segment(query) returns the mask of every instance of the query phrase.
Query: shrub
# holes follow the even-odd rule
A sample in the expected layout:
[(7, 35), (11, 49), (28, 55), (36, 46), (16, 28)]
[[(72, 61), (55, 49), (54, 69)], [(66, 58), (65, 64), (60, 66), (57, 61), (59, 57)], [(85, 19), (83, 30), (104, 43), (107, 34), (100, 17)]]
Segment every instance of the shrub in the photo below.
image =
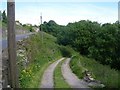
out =
[(71, 48), (67, 46), (60, 46), (60, 50), (63, 57), (71, 57), (72, 55)]

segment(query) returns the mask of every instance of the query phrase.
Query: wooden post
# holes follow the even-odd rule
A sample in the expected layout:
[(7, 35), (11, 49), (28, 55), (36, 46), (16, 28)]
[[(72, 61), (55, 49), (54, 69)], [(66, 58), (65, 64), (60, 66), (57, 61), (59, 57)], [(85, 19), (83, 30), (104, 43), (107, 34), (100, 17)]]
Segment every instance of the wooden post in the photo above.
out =
[(120, 0), (118, 3), (118, 22), (120, 25)]
[(10, 75), (9, 73), (10, 77), (9, 75), (10, 79), (10, 87), (13, 88), (18, 88), (19, 85), (18, 80), (17, 70), (16, 55), (16, 42), (15, 38), (16, 40), (15, 35), (15, 1), (13, 0), (7, 0), (7, 19), (8, 19), (7, 23), (8, 37), (8, 55), (9, 59), (8, 57), (9, 61), (9, 68), (10, 72), (9, 70)]

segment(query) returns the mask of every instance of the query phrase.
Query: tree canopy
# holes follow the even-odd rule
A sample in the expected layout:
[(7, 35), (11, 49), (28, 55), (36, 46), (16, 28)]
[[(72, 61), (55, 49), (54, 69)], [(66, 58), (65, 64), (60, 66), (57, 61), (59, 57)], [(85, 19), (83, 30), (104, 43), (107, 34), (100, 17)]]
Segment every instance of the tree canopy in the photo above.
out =
[(120, 24), (116, 22), (112, 24), (108, 23), (102, 24), (97, 23), (99, 22), (94, 22), (87, 20), (82, 20), (78, 22), (72, 23), (68, 23), (68, 25), (64, 26), (59, 25), (54, 22), (56, 21), (52, 21), (52, 20), (47, 23), (46, 21), (42, 26), (43, 30), (44, 31), (53, 35), (57, 37), (57, 39), (58, 43), (64, 45), (68, 45), (72, 47), (76, 50), (81, 54), (91, 58), (93, 58), (103, 64), (105, 64), (109, 65), (113, 68), (118, 69), (120, 70), (120, 67), (118, 66), (120, 63)]
[(4, 10), (2, 14), (2, 22), (7, 23), (7, 18), (5, 10)]

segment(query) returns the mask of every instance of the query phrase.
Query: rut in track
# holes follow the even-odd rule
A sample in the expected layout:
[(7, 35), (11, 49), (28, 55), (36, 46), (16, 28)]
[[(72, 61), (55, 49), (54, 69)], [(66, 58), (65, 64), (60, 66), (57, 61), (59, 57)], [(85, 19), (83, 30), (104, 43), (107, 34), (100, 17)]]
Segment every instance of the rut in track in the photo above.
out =
[[(69, 63), (71, 59), (69, 58), (68, 58), (62, 63), (61, 70), (63, 77), (68, 84), (73, 88), (84, 88), (84, 90), (88, 89), (86, 90), (90, 89), (89, 90), (91, 89), (89, 88), (87, 83), (82, 80), (78, 79), (76, 75), (73, 73), (72, 72), (70, 68)], [(56, 61), (50, 65), (48, 67), (45, 71), (43, 75), (41, 83), (40, 88), (54, 88), (54, 71), (56, 67), (59, 63), (60, 62), (65, 59), (63, 58), (60, 59)], [(63, 87), (64, 89), (64, 86)]]
[(61, 69), (62, 71), (63, 76), (66, 82), (73, 88), (83, 88), (88, 90), (88, 87), (90, 89), (87, 84), (87, 83), (82, 80), (78, 79), (78, 77), (73, 73), (72, 72), (70, 68), (69, 63), (71, 59), (69, 58), (67, 58), (62, 65)]
[(43, 75), (40, 88), (54, 88), (54, 82), (53, 78), (54, 74), (53, 76), (55, 68), (58, 64), (60, 62), (65, 58), (62, 58), (58, 60), (53, 63), (49, 66), (48, 67), (45, 71)]

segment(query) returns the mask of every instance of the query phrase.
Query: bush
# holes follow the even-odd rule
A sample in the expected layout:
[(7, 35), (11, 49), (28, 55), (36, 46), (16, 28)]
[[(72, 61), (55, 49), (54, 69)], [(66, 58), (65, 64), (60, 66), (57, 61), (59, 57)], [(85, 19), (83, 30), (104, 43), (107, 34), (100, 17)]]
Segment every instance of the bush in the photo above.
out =
[(81, 62), (80, 61), (80, 57), (78, 55), (74, 55), (76, 56), (73, 56), (71, 61), (70, 62), (70, 68), (72, 69), (73, 73), (74, 73), (79, 77), (77, 78), (83, 79), (84, 77), (84, 72), (88, 69), (84, 67), (83, 67)]
[(60, 50), (63, 57), (71, 57), (72, 55), (71, 48), (67, 46), (60, 46)]
[(79, 77), (77, 78), (81, 78), (79, 79), (83, 78), (83, 74), (82, 73), (86, 70), (90, 71), (92, 73), (92, 77), (97, 80), (104, 84), (105, 86), (106, 87), (104, 90), (108, 90), (106, 88), (116, 88), (120, 88), (120, 77), (119, 79), (120, 75), (120, 71), (114, 70), (116, 69), (111, 69), (110, 66), (106, 65), (103, 65), (96, 61), (96, 60), (88, 58), (84, 56), (79, 55), (75, 55), (77, 56), (74, 56), (70, 62), (70, 66), (73, 72), (74, 73)]

